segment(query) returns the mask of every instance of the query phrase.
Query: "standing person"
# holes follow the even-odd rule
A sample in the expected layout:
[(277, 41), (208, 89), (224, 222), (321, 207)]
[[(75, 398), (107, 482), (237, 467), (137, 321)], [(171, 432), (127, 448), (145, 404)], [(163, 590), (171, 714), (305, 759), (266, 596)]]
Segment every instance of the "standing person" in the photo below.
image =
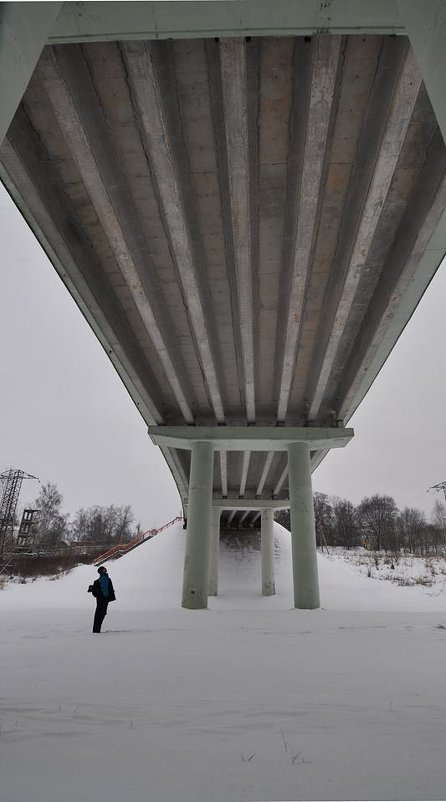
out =
[(103, 621), (107, 613), (107, 609), (109, 602), (116, 599), (112, 582), (108, 575), (107, 570), (104, 565), (98, 568), (99, 578), (89, 587), (87, 592), (91, 592), (96, 599), (96, 608), (93, 626), (93, 633), (100, 633)]

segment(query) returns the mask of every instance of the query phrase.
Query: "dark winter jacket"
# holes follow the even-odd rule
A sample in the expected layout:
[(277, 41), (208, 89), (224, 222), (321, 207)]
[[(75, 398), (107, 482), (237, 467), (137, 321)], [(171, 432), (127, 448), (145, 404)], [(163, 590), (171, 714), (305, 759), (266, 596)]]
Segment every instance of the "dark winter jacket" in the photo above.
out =
[(112, 582), (110, 578), (108, 578), (108, 596), (104, 596), (102, 592), (99, 577), (88, 589), (96, 599), (108, 602), (116, 600), (116, 599)]

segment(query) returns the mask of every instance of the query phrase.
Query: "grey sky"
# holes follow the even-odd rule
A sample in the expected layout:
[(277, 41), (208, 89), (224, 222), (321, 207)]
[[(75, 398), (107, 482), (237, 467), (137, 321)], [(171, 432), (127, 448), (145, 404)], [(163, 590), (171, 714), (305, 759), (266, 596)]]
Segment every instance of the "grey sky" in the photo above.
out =
[[(3, 378), (0, 414), (0, 470), (15, 466), (59, 485), (68, 512), (94, 504), (131, 504), (144, 529), (163, 523), (179, 513), (180, 503), (174, 482), (158, 450), (149, 441), (144, 424), (110, 362), (41, 249), (2, 187), (0, 187), (0, 223), (2, 235), (2, 268), (0, 272), (0, 329)], [(364, 496), (378, 492), (393, 495), (399, 506), (419, 506), (429, 513), (438, 495), (424, 492), (431, 485), (446, 479), (444, 419), (446, 404), (446, 380), (444, 374), (446, 271), (442, 266), (389, 359), (351, 423), (357, 433), (354, 441), (345, 449), (332, 452), (314, 474), (314, 489), (358, 501)], [(21, 498), (21, 504), (34, 498), (39, 490), (36, 483), (26, 482)]]

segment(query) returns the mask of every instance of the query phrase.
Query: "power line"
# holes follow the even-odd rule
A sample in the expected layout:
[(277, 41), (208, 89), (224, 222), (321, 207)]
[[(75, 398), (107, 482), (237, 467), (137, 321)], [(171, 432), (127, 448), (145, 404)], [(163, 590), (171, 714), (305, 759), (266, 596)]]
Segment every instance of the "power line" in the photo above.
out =
[(443, 491), (444, 497), (446, 502), (446, 481), (443, 482), (439, 483), (429, 488), (426, 492), (428, 492), (432, 490), (434, 490), (437, 492)]

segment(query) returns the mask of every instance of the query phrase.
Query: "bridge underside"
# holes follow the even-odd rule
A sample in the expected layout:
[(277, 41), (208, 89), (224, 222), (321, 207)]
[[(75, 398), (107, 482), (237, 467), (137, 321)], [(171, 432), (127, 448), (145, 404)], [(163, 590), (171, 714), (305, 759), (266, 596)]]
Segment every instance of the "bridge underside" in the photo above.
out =
[[(45, 48), (0, 151), (1, 177), (108, 353), (148, 425), (336, 427), (350, 418), (391, 350), (445, 252), (428, 246), (446, 205), (446, 149), (407, 37), (364, 34), (55, 44)], [(288, 461), (283, 450), (219, 450), (213, 464), (213, 500), (258, 501), (288, 500)], [(184, 503), (188, 496), (190, 450), (162, 446)], [(222, 510), (223, 522), (252, 524), (260, 513), (249, 510)], [(326, 451), (312, 451), (313, 468)]]

